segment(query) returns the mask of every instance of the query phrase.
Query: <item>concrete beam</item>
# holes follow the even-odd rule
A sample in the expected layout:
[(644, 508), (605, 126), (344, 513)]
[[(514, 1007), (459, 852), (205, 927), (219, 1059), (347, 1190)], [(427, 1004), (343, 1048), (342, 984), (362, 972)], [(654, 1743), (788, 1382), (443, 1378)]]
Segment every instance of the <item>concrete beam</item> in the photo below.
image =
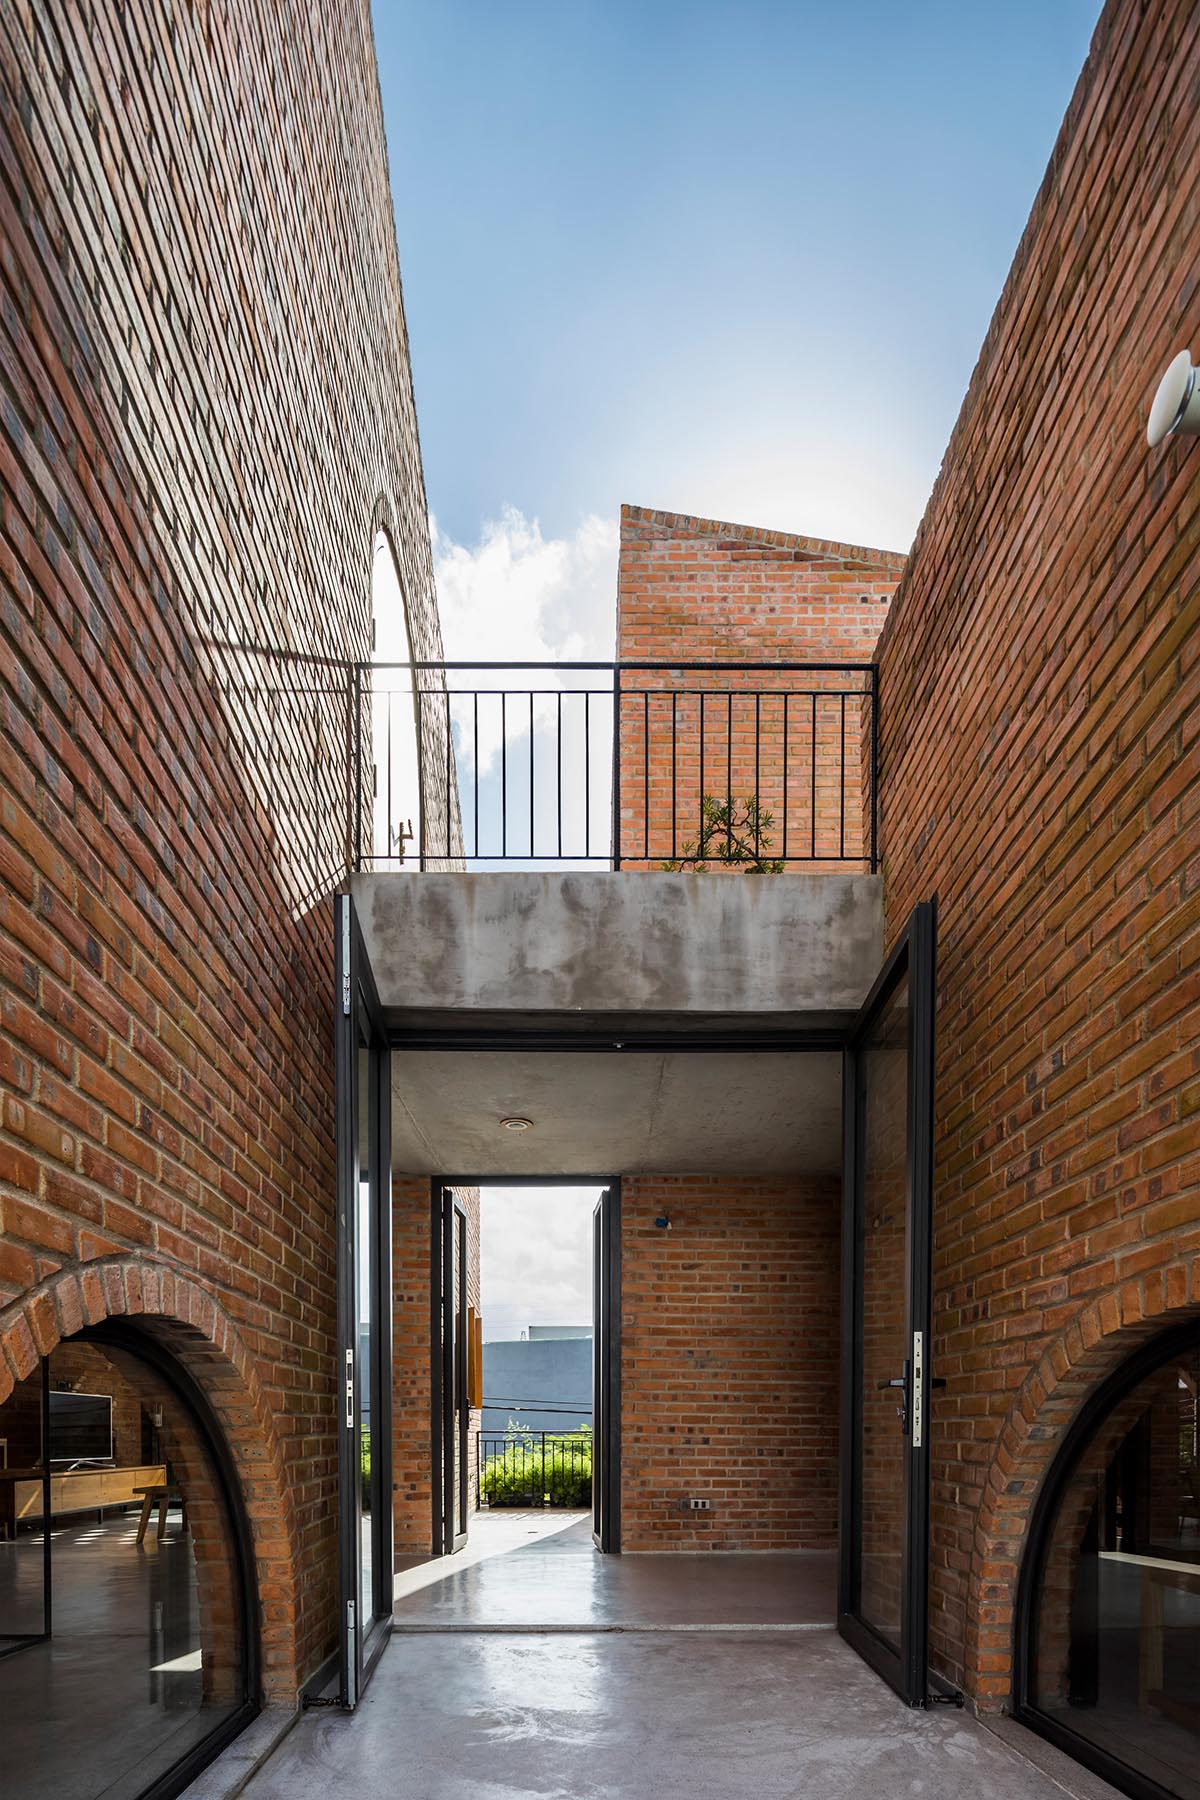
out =
[(350, 885), (382, 1004), (390, 1012), (514, 1015), (806, 1015), (852, 1011), (862, 1002), (883, 959), (882, 886), (879, 876), (795, 874), (761, 876), (687, 873), (525, 872), (517, 873), (391, 873), (355, 876)]

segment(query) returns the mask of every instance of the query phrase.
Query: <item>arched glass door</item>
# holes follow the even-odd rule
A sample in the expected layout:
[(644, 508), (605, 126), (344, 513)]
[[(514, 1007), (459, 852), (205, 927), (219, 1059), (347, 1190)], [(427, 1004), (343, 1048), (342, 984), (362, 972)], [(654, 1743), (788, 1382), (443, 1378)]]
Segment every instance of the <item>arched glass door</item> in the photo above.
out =
[(1200, 1800), (1197, 1747), (1200, 1742), (1200, 1324), (1191, 1323), (1146, 1345), (1091, 1397), (1068, 1434), (1038, 1503), (1022, 1572), (1018, 1630), (1017, 1716), (1125, 1791), (1149, 1800)]
[(258, 1639), (253, 1564), (234, 1466), (203, 1394), (173, 1355), (148, 1333), (112, 1322), (62, 1342), (0, 1407), (0, 1719), (0, 1787), (12, 1795), (52, 1793), (56, 1800), (167, 1799), (180, 1792), (258, 1711)]

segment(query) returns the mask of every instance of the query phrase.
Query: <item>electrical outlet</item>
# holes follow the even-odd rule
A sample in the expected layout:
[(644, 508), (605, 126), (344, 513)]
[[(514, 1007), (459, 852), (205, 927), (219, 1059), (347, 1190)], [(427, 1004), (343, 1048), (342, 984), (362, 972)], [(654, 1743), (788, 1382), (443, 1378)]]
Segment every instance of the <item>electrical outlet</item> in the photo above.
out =
[(693, 1511), (711, 1511), (712, 1502), (709, 1498), (692, 1497), (682, 1502), (683, 1509)]

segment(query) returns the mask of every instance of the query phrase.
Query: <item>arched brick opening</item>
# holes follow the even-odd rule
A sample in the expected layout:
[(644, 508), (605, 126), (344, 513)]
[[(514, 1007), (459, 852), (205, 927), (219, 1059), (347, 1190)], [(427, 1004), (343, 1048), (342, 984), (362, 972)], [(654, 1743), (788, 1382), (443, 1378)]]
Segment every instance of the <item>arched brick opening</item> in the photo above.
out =
[[(965, 1660), (968, 1689), (981, 1711), (1006, 1711), (1012, 1700), (1017, 1593), (1029, 1527), (1042, 1488), (1070, 1426), (1089, 1395), (1141, 1346), (1173, 1327), (1200, 1316), (1200, 1302), (1186, 1302), (1149, 1311), (1142, 1290), (1132, 1287), (1091, 1301), (1046, 1350), (1019, 1389), (1000, 1434), (984, 1488), (974, 1533)], [(1114, 1420), (1113, 1431), (1120, 1430), (1120, 1417)]]
[(210, 1291), (167, 1264), (145, 1257), (104, 1258), (73, 1270), (59, 1271), (0, 1314), (0, 1402), (60, 1344), (90, 1326), (126, 1320), (172, 1353), (208, 1399), (237, 1468), (257, 1574), (263, 1699), (292, 1704), (305, 1672), (298, 1667), (294, 1513), (274, 1425), (255, 1365), (230, 1317)]

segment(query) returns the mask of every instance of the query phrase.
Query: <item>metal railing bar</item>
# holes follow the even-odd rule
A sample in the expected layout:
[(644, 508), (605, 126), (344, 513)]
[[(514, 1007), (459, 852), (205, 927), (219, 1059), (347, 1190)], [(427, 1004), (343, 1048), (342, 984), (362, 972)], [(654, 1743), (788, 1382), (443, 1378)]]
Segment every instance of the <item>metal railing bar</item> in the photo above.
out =
[(816, 859), (817, 779), (817, 697), (814, 691), (811, 695), (811, 729), (810, 740), (811, 750), (810, 773), (810, 860)]
[(699, 812), (697, 846), (698, 850), (702, 848), (704, 815), (703, 810), (703, 799), (705, 788), (705, 695), (700, 691), (699, 698), (699, 787), (698, 806)]
[(473, 713), (473, 796), (475, 857), (479, 855), (479, 728), (478, 706), (479, 695), (477, 690), (473, 697), (474, 702)]
[(754, 697), (755, 701), (755, 753), (754, 762), (755, 772), (754, 793), (755, 803), (754, 826), (755, 859), (761, 857), (761, 830), (760, 826), (761, 814), (761, 783), (760, 760), (761, 722), (761, 694), (756, 693)]
[(876, 666), (870, 662), (840, 661), (751, 661), (682, 659), (674, 661), (525, 661), (515, 660), (456, 661), (372, 662), (344, 665), (366, 669), (399, 668), (421, 672), (483, 672), (522, 671), (623, 672), (730, 672), (734, 671), (799, 673), (806, 672), (869, 672)]
[(846, 697), (844, 692), (841, 696), (840, 723), (839, 797), (839, 854), (841, 859), (845, 859), (845, 728), (846, 714), (845, 701)]
[(644, 690), (643, 695), (643, 755), (644, 759), (643, 778), (643, 858), (649, 858), (649, 768), (650, 764), (649, 747), (649, 690)]
[(671, 697), (672, 704), (671, 781), (671, 859), (675, 859), (677, 855), (677, 746), (678, 742), (677, 719), (677, 694), (673, 691)]
[(726, 764), (727, 786), (727, 855), (731, 854), (732, 842), (732, 807), (733, 803), (732, 776), (733, 696), (732, 690), (727, 696), (727, 753)]
[(788, 783), (789, 739), (788, 709), (790, 696), (785, 690), (783, 698), (784, 702), (783, 713), (783, 805), (782, 828), (782, 856), (786, 861), (788, 834)]
[(446, 745), (446, 834), (447, 856), (451, 850), (453, 774), (452, 752), (453, 748), (453, 734), (449, 690), (446, 694), (445, 715)]

